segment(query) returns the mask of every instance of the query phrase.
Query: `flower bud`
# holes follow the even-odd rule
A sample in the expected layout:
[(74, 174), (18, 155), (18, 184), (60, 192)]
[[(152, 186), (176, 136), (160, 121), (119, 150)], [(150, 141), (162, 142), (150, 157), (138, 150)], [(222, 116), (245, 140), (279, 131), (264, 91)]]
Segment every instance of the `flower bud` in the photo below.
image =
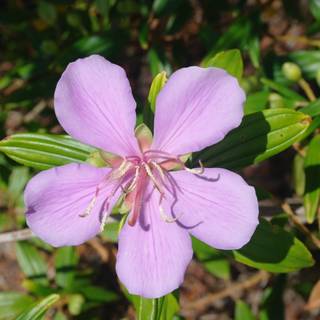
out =
[(287, 62), (282, 65), (282, 71), (284, 75), (288, 80), (296, 82), (300, 80), (301, 78), (301, 71), (300, 67), (296, 64), (291, 62)]
[(270, 93), (269, 98), (270, 108), (279, 108), (284, 107), (284, 102), (282, 96), (276, 93)]

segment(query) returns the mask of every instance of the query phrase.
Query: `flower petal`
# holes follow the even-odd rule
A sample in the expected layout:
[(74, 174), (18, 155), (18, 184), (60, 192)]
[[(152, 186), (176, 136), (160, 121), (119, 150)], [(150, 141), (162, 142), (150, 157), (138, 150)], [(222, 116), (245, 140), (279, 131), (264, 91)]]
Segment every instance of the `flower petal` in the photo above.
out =
[[(85, 211), (94, 197), (97, 187), (111, 170), (108, 168), (97, 168), (83, 164), (69, 164), (64, 166), (58, 167), (41, 172), (31, 179), (26, 188), (25, 193), (25, 204), (27, 209), (26, 216), (27, 223), (31, 230), (40, 238), (46, 242), (56, 247), (70, 245), (78, 245), (95, 236), (100, 230), (104, 202), (113, 187), (111, 183), (102, 187), (90, 214), (85, 217), (80, 217)], [(110, 211), (115, 200), (111, 199)]]
[(111, 63), (102, 57), (97, 55), (92, 56), (70, 63), (62, 75), (58, 83), (55, 91), (54, 102), (56, 115), (60, 123), (66, 131), (73, 137), (83, 142), (113, 153), (120, 155), (133, 155), (139, 152), (138, 146), (134, 134), (134, 130), (136, 119), (135, 111), (136, 105), (131, 90), (129, 82), (123, 69), (117, 65)]
[(237, 80), (222, 69), (214, 68), (187, 67), (179, 70), (172, 74), (168, 81), (158, 95), (156, 102), (156, 107), (154, 131), (154, 143), (152, 148), (169, 152), (178, 155), (198, 151), (223, 139), (228, 132), (240, 124), (243, 116), (243, 104), (245, 99), (245, 95), (238, 83)]
[(154, 191), (149, 199), (144, 202), (142, 211), (140, 214), (139, 220), (134, 226), (130, 226), (126, 223), (120, 233), (116, 269), (118, 276), (130, 293), (142, 296), (146, 298), (158, 298), (176, 289), (183, 281), (185, 271), (192, 257), (192, 248), (190, 236), (187, 231), (180, 227), (175, 223), (166, 223), (160, 218), (159, 203), (159, 197), (158, 193)]
[(170, 208), (167, 202), (165, 210), (173, 212), (173, 216), (179, 217), (178, 221), (194, 236), (213, 247), (226, 250), (241, 248), (250, 240), (258, 224), (258, 204), (254, 188), (250, 186), (237, 174), (227, 170), (214, 168), (215, 169), (205, 169), (203, 176), (196, 176), (184, 171), (178, 171), (170, 173), (176, 184), (176, 200), (171, 202)]

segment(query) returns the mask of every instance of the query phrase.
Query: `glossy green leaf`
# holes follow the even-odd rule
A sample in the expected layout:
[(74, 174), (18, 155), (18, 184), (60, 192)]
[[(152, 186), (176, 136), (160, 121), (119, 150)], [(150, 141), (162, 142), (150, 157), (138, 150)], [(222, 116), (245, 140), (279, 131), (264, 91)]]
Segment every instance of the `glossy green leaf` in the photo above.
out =
[(48, 282), (46, 275), (48, 267), (44, 259), (36, 248), (31, 244), (25, 241), (21, 241), (16, 243), (16, 254), (18, 262), (21, 268), (28, 278), (32, 279), (34, 282), (38, 282), (41, 284), (47, 284)]
[(311, 267), (314, 263), (313, 257), (304, 244), (290, 233), (276, 225), (273, 225), (262, 218), (250, 242), (241, 249), (232, 251), (232, 255), (236, 261), (240, 262), (255, 268), (277, 273), (286, 273), (296, 271), (303, 268)]
[(18, 292), (0, 292), (0, 320), (7, 320), (16, 319), (16, 318), (21, 312), (27, 308), (32, 304), (34, 300), (32, 297), (22, 293)]
[(79, 163), (87, 161), (86, 160), (94, 149), (75, 140), (68, 136), (62, 135), (39, 134), (33, 133), (25, 133), (21, 134), (16, 134), (8, 137), (1, 141), (0, 142), (0, 150), (8, 156), (19, 163), (42, 170), (57, 166), (75, 162)]
[(233, 169), (237, 169), (251, 164), (258, 163), (286, 149), (296, 142), (305, 137), (306, 132), (310, 124), (310, 117), (302, 113), (287, 109), (268, 109), (261, 112), (251, 114), (244, 117), (240, 126), (229, 133), (221, 142), (194, 155), (193, 160), (195, 164), (200, 158), (206, 167), (221, 167)]
[(52, 294), (44, 299), (40, 302), (28, 310), (20, 314), (16, 319), (17, 320), (42, 320), (42, 318), (51, 306), (58, 301), (60, 297), (56, 294)]
[(308, 147), (305, 159), (304, 168), (305, 166), (305, 173), (306, 179), (305, 184), (304, 205), (306, 218), (308, 223), (312, 223), (316, 217), (317, 209), (319, 208), (320, 200), (320, 135), (316, 135), (311, 141)]
[(75, 247), (63, 247), (56, 250), (55, 260), (56, 276), (56, 282), (60, 287), (65, 288), (71, 288), (72, 286), (75, 275), (75, 268), (78, 262), (79, 258), (76, 252)]
[(234, 319), (237, 320), (255, 320), (255, 318), (251, 310), (249, 305), (244, 302), (240, 300), (239, 299), (236, 303), (235, 311), (235, 315)]
[(154, 113), (155, 110), (156, 104), (156, 98), (158, 94), (165, 84), (167, 80), (167, 76), (165, 71), (162, 71), (154, 77), (154, 78), (151, 85), (148, 97), (148, 100), (150, 104), (151, 109)]
[(233, 49), (231, 50), (223, 51), (218, 53), (212, 58), (209, 60), (204, 62), (203, 65), (205, 67), (214, 67), (221, 68), (225, 70), (231, 75), (235, 77), (239, 80), (241, 79), (243, 72), (243, 61), (241, 56), (241, 52), (237, 49)]
[(131, 298), (135, 307), (137, 315), (137, 320), (172, 320), (174, 316), (179, 310), (179, 306), (178, 302), (176, 298), (173, 294), (169, 294), (163, 297), (155, 299), (147, 299), (142, 297), (136, 296), (131, 296)]

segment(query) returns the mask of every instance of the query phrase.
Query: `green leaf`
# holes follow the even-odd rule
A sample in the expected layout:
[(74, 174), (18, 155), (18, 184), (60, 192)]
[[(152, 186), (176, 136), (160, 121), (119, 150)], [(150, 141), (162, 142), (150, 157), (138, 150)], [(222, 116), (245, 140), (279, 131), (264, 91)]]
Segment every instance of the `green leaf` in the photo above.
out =
[(312, 223), (314, 221), (320, 201), (320, 135), (316, 135), (311, 141), (308, 147), (304, 163), (306, 179), (305, 185), (304, 204), (306, 218), (308, 223)]
[(115, 301), (119, 299), (119, 295), (114, 292), (97, 286), (89, 285), (91, 286), (85, 286), (81, 288), (79, 288), (79, 290), (83, 295), (85, 298), (91, 301), (95, 301), (100, 302), (107, 303)]
[(56, 278), (56, 282), (60, 287), (65, 288), (71, 288), (72, 286), (75, 275), (75, 268), (78, 262), (79, 258), (74, 247), (64, 247), (57, 249), (55, 257)]
[(35, 247), (31, 244), (25, 241), (21, 241), (16, 243), (16, 253), (18, 262), (21, 268), (28, 278), (32, 279), (35, 282), (42, 284), (47, 284), (48, 282), (46, 275), (48, 268), (44, 259)]
[(29, 178), (29, 172), (28, 168), (24, 167), (14, 167), (14, 168), (11, 173), (9, 178), (8, 191), (10, 195), (11, 201), (16, 202), (21, 194)]
[(33, 302), (34, 301), (32, 297), (26, 295), (19, 292), (0, 292), (0, 320), (7, 320), (16, 319), (17, 316), (24, 310), (30, 306)]
[(52, 3), (45, 1), (39, 1), (37, 11), (38, 9), (38, 13), (39, 17), (47, 23), (50, 24), (54, 24), (57, 18), (57, 15), (56, 8)]
[(197, 258), (208, 271), (214, 275), (220, 278), (225, 279), (230, 279), (230, 265), (228, 260), (222, 252), (209, 246), (206, 244), (195, 238), (192, 238), (192, 244), (194, 252)]
[(236, 49), (232, 49), (232, 50), (223, 51), (218, 53), (212, 58), (209, 60), (204, 62), (203, 65), (205, 67), (214, 67), (221, 68), (225, 70), (231, 75), (237, 78), (239, 82), (242, 77), (243, 71), (243, 61), (242, 59), (240, 50)]
[(247, 304), (239, 299), (236, 303), (235, 314), (235, 320), (255, 320), (255, 318), (248, 304)]
[(17, 320), (42, 320), (42, 318), (48, 310), (54, 303), (58, 301), (60, 297), (56, 294), (52, 294), (28, 310), (20, 314), (16, 319)]
[(234, 47), (244, 48), (243, 47), (247, 46), (247, 45), (251, 35), (253, 26), (251, 20), (246, 16), (241, 16), (236, 19), (224, 33), (220, 36), (218, 41), (214, 43), (213, 47), (209, 51), (209, 52), (203, 60), (202, 65), (206, 65), (208, 61), (212, 59), (217, 52)]
[(316, 20), (320, 21), (320, 0), (309, 0), (309, 8), (313, 16), (314, 16)]
[(33, 133), (25, 133), (21, 134), (16, 134), (8, 137), (1, 141), (0, 142), (0, 150), (8, 156), (19, 163), (42, 170), (57, 166), (75, 162), (79, 163), (84, 162), (95, 149), (94, 149), (75, 140), (68, 136), (62, 135), (39, 134)]
[(136, 296), (131, 295), (131, 299), (135, 307), (137, 314), (137, 320), (172, 320), (174, 316), (179, 310), (179, 305), (177, 300), (173, 294), (169, 294), (163, 297), (155, 299), (147, 299), (142, 297)]
[(221, 142), (198, 153), (193, 155), (193, 161), (195, 164), (198, 160), (202, 160), (203, 164), (208, 167), (222, 167), (232, 169), (238, 169), (251, 164), (258, 163), (286, 149), (299, 140), (304, 138), (311, 121), (310, 117), (300, 112), (288, 109), (282, 109), (269, 109), (245, 116), (240, 126), (229, 133)]
[(249, 243), (242, 248), (228, 253), (229, 255), (231, 253), (235, 260), (255, 268), (277, 273), (284, 273), (293, 272), (303, 268), (311, 267), (314, 263), (314, 261), (311, 254), (302, 242), (288, 232), (276, 225), (273, 225), (262, 218), (254, 234)]
[(301, 108), (299, 111), (309, 115), (310, 116), (314, 117), (320, 115), (320, 99), (318, 99), (310, 103), (305, 107)]
[(244, 112), (246, 115), (257, 112), (262, 111), (267, 105), (269, 96), (269, 92), (267, 91), (261, 91), (259, 92), (258, 92), (251, 94), (248, 95), (244, 106)]
[(158, 73), (154, 78), (151, 85), (148, 97), (148, 101), (150, 104), (151, 109), (153, 112), (155, 111), (156, 101), (157, 96), (160, 91), (163, 87), (167, 81), (167, 76), (165, 71), (161, 71), (163, 72)]
[(298, 51), (293, 51), (293, 52), (289, 54), (290, 60), (291, 59), (300, 66), (303, 72), (303, 74), (312, 79), (316, 77), (317, 73), (320, 68), (320, 50), (302, 50)]
[(290, 89), (284, 85), (266, 78), (261, 78), (261, 82), (265, 85), (270, 89), (274, 90), (282, 95), (286, 98), (299, 101), (304, 101), (307, 99), (306, 98), (302, 96), (295, 91)]

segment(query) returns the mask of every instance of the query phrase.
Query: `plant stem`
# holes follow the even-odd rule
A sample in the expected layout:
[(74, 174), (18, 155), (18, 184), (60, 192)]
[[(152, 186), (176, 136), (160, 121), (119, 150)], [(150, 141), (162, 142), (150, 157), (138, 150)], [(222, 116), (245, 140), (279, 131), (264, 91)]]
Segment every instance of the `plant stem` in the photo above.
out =
[(301, 78), (298, 82), (298, 83), (302, 89), (303, 90), (310, 101), (315, 101), (316, 99), (316, 97), (308, 82)]
[(14, 241), (25, 240), (29, 239), (35, 236), (31, 230), (27, 228), (25, 229), (24, 229), (16, 231), (12, 231), (0, 234), (0, 243), (10, 242)]

